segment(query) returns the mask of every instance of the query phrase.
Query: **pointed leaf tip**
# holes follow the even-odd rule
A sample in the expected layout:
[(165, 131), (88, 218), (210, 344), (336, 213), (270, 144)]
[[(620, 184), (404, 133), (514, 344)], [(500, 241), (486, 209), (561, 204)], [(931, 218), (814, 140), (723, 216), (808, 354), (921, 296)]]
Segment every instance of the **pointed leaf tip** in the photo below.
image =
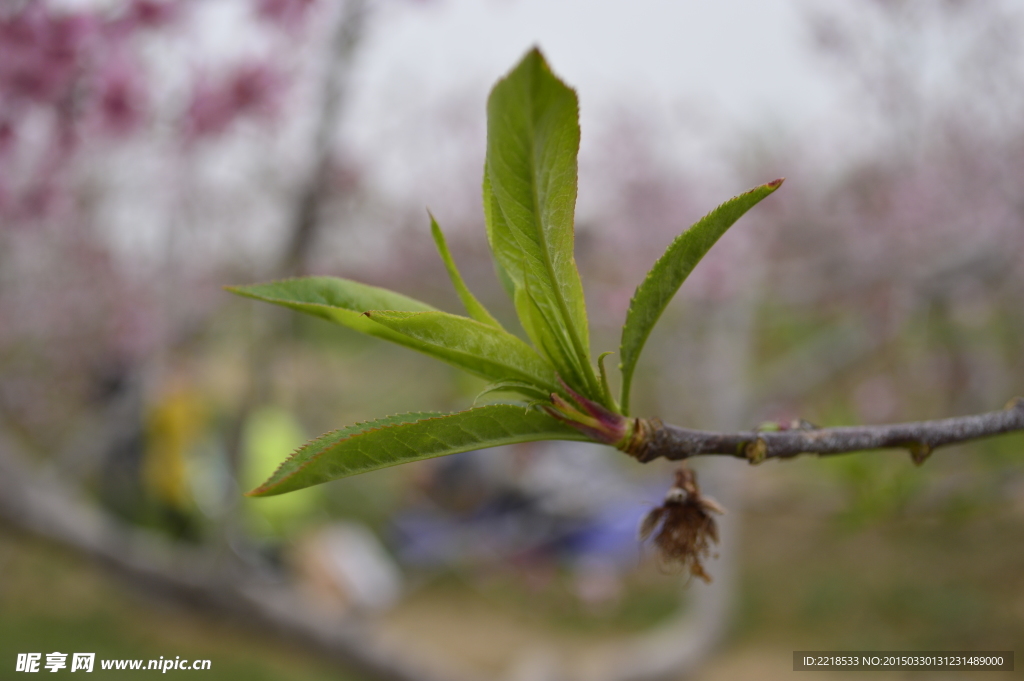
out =
[(271, 496), (354, 475), (408, 462), (501, 445), (541, 440), (587, 440), (583, 434), (537, 409), (524, 410), (521, 406), (497, 404), (446, 415), (422, 413), (401, 415), (357, 425), (327, 434), (304, 445), (283, 464), (266, 483), (251, 492), (247, 496)]
[(477, 321), (499, 329), (504, 329), (501, 325), (478, 299), (474, 296), (465, 283), (448, 248), (444, 235), (436, 219), (428, 209), (428, 214), (430, 218), (432, 236), (439, 254), (452, 284), (464, 307), (471, 317)]
[(577, 157), (580, 139), (578, 101), (574, 91), (552, 72), (538, 49), (534, 48), (493, 88), (488, 99), (487, 148), (483, 189), (485, 219), (490, 245), (498, 267), (512, 282), (514, 303), (522, 326), (538, 351), (551, 360), (565, 380), (578, 391), (604, 399), (590, 360), (589, 334), (583, 289), (574, 258), (574, 215), (577, 191)]
[(395, 292), (349, 280), (332, 277), (315, 276), (276, 281), (260, 284), (225, 287), (231, 292), (244, 297), (271, 303), (322, 318), (354, 330), (404, 345), (413, 349), (423, 351), (420, 346), (409, 338), (391, 331), (364, 318), (363, 312), (372, 309), (382, 309), (416, 311), (435, 311), (432, 306)]
[(785, 178), (781, 178), (754, 188), (723, 203), (677, 237), (654, 265), (631, 299), (621, 337), (620, 354), (622, 377), (621, 411), (628, 415), (631, 383), (638, 357), (651, 331), (677, 290), (708, 251), (727, 230), (751, 208), (780, 187)]

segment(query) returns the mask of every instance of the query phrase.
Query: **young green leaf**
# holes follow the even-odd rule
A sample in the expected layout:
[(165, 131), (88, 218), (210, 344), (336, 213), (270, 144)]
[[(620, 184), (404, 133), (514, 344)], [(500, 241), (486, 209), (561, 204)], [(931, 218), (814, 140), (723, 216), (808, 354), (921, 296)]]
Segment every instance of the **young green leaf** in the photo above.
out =
[[(493, 199), (485, 162), (482, 185), (483, 207), (486, 233), (492, 252), (498, 250), (495, 246), (495, 238), (502, 241), (502, 250), (509, 250), (517, 248), (510, 238), (507, 228), (494, 229), (495, 221), (500, 219), (500, 212)], [(499, 282), (510, 298), (514, 299), (515, 293), (515, 283), (502, 265), (501, 259), (495, 256), (493, 259), (495, 271)]]
[(536, 409), (525, 409), (521, 406), (498, 404), (485, 406), (447, 415), (411, 414), (363, 423), (329, 433), (305, 445), (293, 454), (266, 483), (249, 493), (250, 496), (271, 496), (349, 476), (408, 462), (490, 447), (539, 440), (587, 440), (585, 436), (575, 429)]
[(428, 212), (431, 222), (431, 228), (433, 239), (454, 287), (468, 314), (477, 321), (501, 329), (501, 325), (477, 299), (468, 288), (461, 276), (448, 249), (443, 233), (433, 215)]
[[(589, 334), (582, 286), (573, 255), (573, 224), (577, 185), (577, 156), (579, 145), (578, 107), (575, 92), (554, 76), (538, 50), (534, 49), (493, 89), (488, 101), (488, 132), (484, 188), (485, 218), (492, 251), (500, 269), (514, 282), (516, 305), (523, 325), (534, 344), (552, 360), (561, 375), (578, 390), (597, 397), (601, 393), (589, 356)], [(529, 289), (529, 299), (519, 296), (521, 289)], [(536, 307), (536, 311), (526, 314), (525, 306)], [(544, 325), (537, 325), (537, 319), (547, 320)]]
[(628, 414), (631, 381), (639, 355), (653, 327), (680, 286), (697, 264), (729, 227), (751, 208), (779, 187), (784, 180), (780, 179), (758, 187), (727, 201), (704, 217), (676, 238), (652, 268), (633, 296), (622, 332), (620, 351), (622, 379), (621, 404), (623, 413)]
[[(514, 278), (502, 263), (502, 259), (495, 257), (495, 265), (499, 278), (512, 297), (521, 326), (540, 353), (555, 365), (560, 375), (570, 384), (576, 386), (588, 386), (587, 369), (581, 362), (567, 327), (559, 321), (559, 317), (553, 313), (545, 315), (532, 295), (529, 278), (525, 276)], [(515, 253), (518, 248), (493, 195), (485, 169), (483, 188), (485, 207), (485, 223), (493, 252)], [(519, 262), (519, 271), (522, 276), (526, 269), (524, 262)], [(583, 388), (577, 388), (584, 392), (590, 392)]]
[(499, 381), (487, 385), (474, 399), (474, 406), (479, 403), (481, 399), (487, 395), (495, 393), (505, 393), (512, 392), (530, 398), (530, 404), (536, 403), (541, 404), (550, 402), (552, 392), (538, 387), (536, 385), (519, 381)]
[[(513, 277), (503, 263), (503, 259), (496, 256), (495, 265), (499, 278), (512, 297), (520, 324), (539, 352), (553, 363), (564, 380), (582, 392), (590, 394), (588, 390), (578, 387), (588, 385), (589, 362), (576, 352), (571, 335), (556, 313), (544, 314), (531, 289), (531, 279), (525, 275), (526, 270), (525, 261), (512, 265), (521, 276)], [(485, 168), (483, 187), (486, 228), (493, 252), (511, 254), (518, 252), (518, 247), (492, 192), (487, 173)]]
[(603, 391), (612, 407), (614, 412), (619, 412), (619, 407), (613, 395), (609, 382), (604, 360), (608, 356), (615, 353), (611, 351), (607, 351), (600, 354), (597, 359), (598, 363), (600, 380)]
[(534, 385), (548, 394), (559, 391), (554, 367), (526, 343), (510, 333), (468, 318), (437, 311), (419, 312), (384, 311), (373, 310), (364, 313), (370, 320), (416, 341), (419, 350), (491, 381), (520, 381)]
[(239, 295), (279, 305), (322, 318), (358, 331), (425, 352), (422, 343), (373, 322), (362, 315), (365, 311), (373, 309), (385, 309), (409, 311), (435, 311), (432, 306), (388, 290), (341, 278), (318, 276), (284, 280), (261, 284), (227, 287), (228, 290)]
[(587, 385), (587, 368), (582, 365), (574, 352), (571, 340), (556, 320), (543, 314), (532, 295), (529, 286), (515, 290), (513, 298), (517, 313), (522, 325), (543, 356), (550, 358), (566, 358), (563, 366), (559, 368), (560, 375), (571, 385)]

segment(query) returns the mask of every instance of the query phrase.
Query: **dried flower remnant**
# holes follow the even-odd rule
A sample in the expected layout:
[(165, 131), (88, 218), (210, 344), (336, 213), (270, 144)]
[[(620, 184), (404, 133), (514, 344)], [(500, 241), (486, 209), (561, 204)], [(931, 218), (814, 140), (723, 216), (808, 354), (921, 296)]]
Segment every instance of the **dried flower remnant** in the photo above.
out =
[(725, 509), (712, 498), (702, 496), (696, 481), (696, 473), (684, 466), (675, 471), (675, 485), (667, 493), (662, 505), (653, 509), (643, 518), (639, 530), (639, 539), (644, 541), (653, 535), (653, 542), (666, 562), (681, 564), (692, 575), (710, 584), (711, 578), (705, 570), (702, 561), (711, 555), (711, 542), (718, 543), (718, 531), (716, 522), (711, 513), (725, 514)]

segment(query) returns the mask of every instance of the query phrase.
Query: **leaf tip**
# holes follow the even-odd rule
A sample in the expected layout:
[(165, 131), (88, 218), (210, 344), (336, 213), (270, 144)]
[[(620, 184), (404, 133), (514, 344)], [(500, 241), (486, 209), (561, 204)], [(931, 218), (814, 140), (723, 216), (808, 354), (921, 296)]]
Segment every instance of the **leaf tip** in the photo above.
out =
[(547, 59), (539, 45), (534, 44), (506, 76), (505, 79), (521, 69), (539, 69), (557, 79)]
[(258, 498), (268, 496), (270, 495), (269, 481), (243, 495), (249, 498)]
[(430, 231), (435, 244), (443, 260), (447, 251), (447, 247), (443, 233), (435, 217), (429, 209), (426, 210), (430, 220)]
[(781, 186), (784, 182), (786, 178), (778, 178), (766, 184), (765, 186), (773, 190)]
[(524, 57), (523, 62), (527, 59), (538, 59), (542, 63), (546, 64), (546, 59), (543, 53), (540, 48), (539, 44), (534, 44), (528, 51)]

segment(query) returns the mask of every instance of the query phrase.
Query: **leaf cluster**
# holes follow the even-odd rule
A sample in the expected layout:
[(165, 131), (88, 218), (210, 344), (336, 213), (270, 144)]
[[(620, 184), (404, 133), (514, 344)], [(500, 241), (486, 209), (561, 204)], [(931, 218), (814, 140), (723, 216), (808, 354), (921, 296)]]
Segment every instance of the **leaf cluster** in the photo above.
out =
[(539, 50), (533, 49), (492, 90), (487, 105), (487, 148), (483, 182), (483, 200), (486, 230), (498, 277), (505, 284), (528, 342), (505, 329), (468, 289), (454, 262), (437, 221), (430, 215), (432, 235), (442, 260), (468, 316), (454, 315), (395, 292), (336, 277), (309, 277), (229, 288), (233, 293), (297, 310), (414, 349), (490, 381), (484, 393), (499, 391), (516, 395), (522, 404), (493, 404), (450, 414), (418, 413), (393, 416), (336, 430), (301, 446), (253, 496), (272, 495), (401, 463), (499, 445), (547, 439), (592, 440), (624, 448), (632, 436), (634, 420), (628, 418), (631, 382), (643, 346), (671, 298), (706, 252), (739, 217), (781, 185), (781, 179), (758, 187), (719, 206), (674, 240), (637, 289), (628, 309), (620, 346), (621, 393), (618, 400), (612, 394), (601, 356), (596, 367), (592, 360), (584, 292), (574, 257), (574, 213), (577, 194), (577, 158), (580, 136), (577, 94), (553, 74)]

